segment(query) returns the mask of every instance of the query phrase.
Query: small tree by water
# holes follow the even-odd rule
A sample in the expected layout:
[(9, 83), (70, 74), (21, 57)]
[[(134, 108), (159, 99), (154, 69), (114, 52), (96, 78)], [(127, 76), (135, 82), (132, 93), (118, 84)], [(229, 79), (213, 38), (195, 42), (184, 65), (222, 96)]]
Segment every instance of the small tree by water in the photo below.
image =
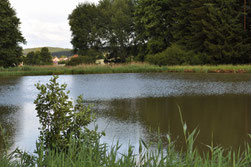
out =
[(71, 139), (75, 139), (81, 142), (84, 138), (83, 135), (95, 135), (97, 139), (101, 135), (95, 132), (88, 129), (87, 130), (87, 126), (93, 121), (95, 117), (91, 110), (90, 106), (86, 106), (82, 103), (84, 102), (82, 96), (80, 96), (77, 98), (75, 106), (73, 106), (73, 102), (69, 99), (69, 91), (65, 92), (67, 85), (65, 84), (60, 85), (57, 81), (58, 76), (53, 76), (50, 80), (50, 82), (45, 85), (39, 83), (35, 85), (40, 92), (37, 96), (36, 100), (34, 101), (41, 126), (40, 130), (39, 143), (43, 143), (44, 147), (47, 149), (54, 149), (65, 150), (69, 145)]

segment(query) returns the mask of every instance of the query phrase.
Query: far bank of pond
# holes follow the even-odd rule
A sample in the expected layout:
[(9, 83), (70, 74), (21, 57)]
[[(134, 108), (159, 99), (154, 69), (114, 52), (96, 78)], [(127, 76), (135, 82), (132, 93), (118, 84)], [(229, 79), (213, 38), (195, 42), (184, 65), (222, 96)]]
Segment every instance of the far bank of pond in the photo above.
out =
[(239, 74), (246, 73), (251, 73), (251, 65), (219, 65), (215, 66), (211, 65), (195, 66), (188, 66), (184, 65), (178, 66), (159, 66), (142, 63), (133, 63), (131, 64), (124, 64), (102, 65), (91, 65), (69, 66), (26, 66), (11, 68), (3, 69), (5, 68), (0, 68), (0, 76), (29, 76), (48, 75), (52, 75), (75, 74), (94, 74), (117, 73), (146, 73), (165, 72), (169, 72), (192, 73), (241, 73)]

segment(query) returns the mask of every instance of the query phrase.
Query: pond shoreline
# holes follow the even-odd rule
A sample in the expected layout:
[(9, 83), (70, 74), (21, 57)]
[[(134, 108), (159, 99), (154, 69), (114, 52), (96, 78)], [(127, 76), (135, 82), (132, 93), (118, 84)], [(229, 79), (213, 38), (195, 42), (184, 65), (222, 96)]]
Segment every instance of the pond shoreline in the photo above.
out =
[(7, 76), (27, 76), (50, 75), (59, 75), (88, 74), (96, 74), (119, 73), (153, 73), (157, 72), (180, 73), (234, 73), (238, 74), (251, 73), (251, 65), (193, 65), (195, 66), (190, 65), (168, 66), (160, 66), (152, 65), (144, 63), (133, 63), (129, 64), (124, 64), (102, 65), (91, 65), (69, 66), (26, 66), (10, 68), (4, 69), (6, 68), (0, 68), (0, 77)]

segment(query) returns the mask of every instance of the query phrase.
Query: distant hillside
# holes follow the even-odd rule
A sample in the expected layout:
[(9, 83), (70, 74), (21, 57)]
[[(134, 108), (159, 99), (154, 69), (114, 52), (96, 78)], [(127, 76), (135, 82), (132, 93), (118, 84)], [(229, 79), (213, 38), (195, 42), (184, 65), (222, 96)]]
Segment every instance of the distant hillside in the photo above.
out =
[[(70, 49), (64, 48), (48, 47), (47, 47), (52, 54), (53, 57), (57, 56), (58, 57), (62, 56), (66, 56), (68, 57), (73, 55), (72, 50)], [(23, 50), (23, 54), (26, 55), (30, 52), (35, 51), (33, 52), (38, 51), (40, 51), (42, 47), (38, 47), (40, 48), (31, 48), (25, 49)]]

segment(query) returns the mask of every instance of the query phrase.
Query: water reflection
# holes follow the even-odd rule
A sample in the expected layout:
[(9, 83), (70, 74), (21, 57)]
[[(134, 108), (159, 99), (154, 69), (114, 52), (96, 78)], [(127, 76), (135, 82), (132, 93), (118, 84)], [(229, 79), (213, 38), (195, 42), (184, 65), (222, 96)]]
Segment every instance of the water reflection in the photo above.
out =
[[(140, 138), (150, 141), (156, 141), (156, 136), (149, 132), (150, 127), (154, 132), (159, 128), (162, 135), (170, 132), (174, 138), (182, 138), (182, 130), (177, 105), (181, 107), (184, 120), (187, 123), (190, 130), (197, 127), (200, 131), (197, 144), (203, 149), (203, 144), (210, 144), (212, 133), (215, 144), (219, 144), (225, 147), (229, 147), (238, 148), (243, 141), (248, 139), (246, 134), (251, 133), (249, 120), (251, 119), (251, 107), (249, 103), (251, 99), (251, 75), (217, 74), (177, 74), (155, 73), (153, 74), (120, 74), (68, 75), (60, 76), (59, 82), (68, 84), (68, 88), (71, 92), (70, 97), (75, 98), (82, 93), (87, 103), (94, 104), (94, 108), (98, 113), (98, 118), (96, 123), (99, 125), (100, 130), (105, 130), (107, 135), (101, 140), (110, 144), (119, 139), (126, 149), (128, 142), (136, 146)], [(4, 124), (14, 143), (13, 147), (18, 146), (32, 152), (35, 147), (35, 142), (39, 133), (37, 129), (39, 124), (35, 109), (33, 102), (38, 92), (33, 84), (40, 82), (44, 84), (48, 82), (51, 76), (30, 76), (26, 77), (12, 77), (0, 78), (0, 123)]]
[[(12, 143), (14, 142), (14, 138), (16, 134), (16, 132), (20, 123), (18, 117), (19, 119), (18, 107), (14, 106), (1, 106), (0, 104), (0, 121), (1, 125), (6, 131), (5, 138), (6, 136), (9, 140), (11, 144)], [(0, 150), (3, 149), (3, 139), (4, 138), (0, 137)]]
[[(201, 149), (205, 149), (205, 144), (210, 144), (212, 139), (212, 133), (213, 135), (213, 140), (216, 145), (220, 145), (224, 147), (232, 147), (237, 150), (241, 143), (248, 140), (248, 133), (251, 133), (251, 113), (251, 103), (250, 105), (251, 96), (245, 96), (226, 95), (222, 96), (185, 96), (177, 97), (155, 98), (150, 98), (115, 100), (103, 102), (100, 102), (99, 117), (123, 124), (117, 131), (127, 131), (130, 127), (126, 124), (140, 124), (140, 127), (135, 126), (134, 129), (138, 129), (142, 132), (139, 136), (154, 142), (156, 136), (151, 135), (147, 130), (151, 128), (155, 132), (159, 129), (162, 134), (167, 134), (170, 132), (174, 138), (183, 138), (182, 133), (182, 127), (177, 105), (181, 107), (183, 118), (187, 124), (190, 131), (196, 128), (201, 131), (198, 137), (198, 145)], [(114, 128), (112, 124), (108, 127)]]

